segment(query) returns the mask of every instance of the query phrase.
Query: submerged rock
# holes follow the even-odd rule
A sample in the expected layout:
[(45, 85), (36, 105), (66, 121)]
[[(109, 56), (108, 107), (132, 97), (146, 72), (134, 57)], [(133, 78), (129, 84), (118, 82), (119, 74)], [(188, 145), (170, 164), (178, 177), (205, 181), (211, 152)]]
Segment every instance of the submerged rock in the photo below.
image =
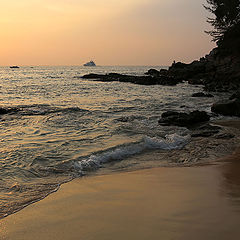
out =
[(209, 137), (214, 135), (218, 133), (220, 133), (218, 132), (222, 129), (221, 127), (212, 125), (207, 123), (208, 124), (201, 125), (197, 127), (194, 130), (193, 128), (193, 133), (190, 135), (193, 137)]
[(13, 111), (12, 109), (0, 108), (0, 115), (7, 114)]
[(172, 125), (179, 126), (190, 127), (196, 124), (203, 122), (209, 121), (210, 119), (210, 118), (206, 112), (202, 111), (194, 111), (189, 113), (185, 113), (172, 111), (168, 111), (163, 113), (159, 122), (160, 125)]
[(102, 78), (106, 75), (101, 74), (97, 74), (89, 73), (91, 74), (87, 74), (81, 77), (81, 78), (86, 79), (97, 79)]
[(216, 103), (211, 107), (211, 111), (215, 113), (227, 116), (236, 116), (240, 117), (240, 101), (239, 99), (236, 99), (225, 102), (217, 103)]
[(13, 113), (13, 114), (18, 112), (22, 109), (14, 107), (12, 108), (4, 108), (0, 107), (0, 115), (9, 114), (9, 113)]

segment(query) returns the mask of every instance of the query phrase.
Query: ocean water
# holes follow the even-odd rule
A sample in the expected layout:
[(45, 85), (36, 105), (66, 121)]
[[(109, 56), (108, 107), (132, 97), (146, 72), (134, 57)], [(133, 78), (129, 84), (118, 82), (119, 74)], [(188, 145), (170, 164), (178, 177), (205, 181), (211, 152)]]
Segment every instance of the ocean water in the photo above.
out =
[[(60, 67), (32, 67), (26, 66), (19, 69), (11, 69), (7, 67), (0, 67), (0, 107), (12, 109), (11, 113), (0, 116), (0, 216), (3, 217), (18, 210), (27, 205), (44, 197), (57, 189), (62, 183), (81, 176), (98, 173), (105, 169), (111, 171), (115, 171), (119, 169), (126, 171), (137, 164), (136, 159), (145, 154), (151, 156), (154, 151), (162, 151), (163, 156), (168, 152), (184, 148), (191, 140), (188, 129), (178, 127), (164, 127), (157, 124), (162, 112), (169, 110), (185, 111), (202, 110), (210, 112), (210, 106), (223, 95), (219, 94), (212, 98), (191, 98), (192, 93), (201, 91), (203, 87), (189, 85), (185, 82), (175, 86), (144, 86), (128, 83), (88, 81), (80, 78), (83, 74), (92, 73), (108, 73), (113, 72), (136, 75), (142, 75), (152, 67), (147, 66), (139, 67), (99, 67), (93, 68), (76, 66)], [(162, 164), (166, 165), (171, 164), (172, 160), (158, 158), (150, 162), (152, 167)], [(135, 159), (131, 163), (130, 159)]]

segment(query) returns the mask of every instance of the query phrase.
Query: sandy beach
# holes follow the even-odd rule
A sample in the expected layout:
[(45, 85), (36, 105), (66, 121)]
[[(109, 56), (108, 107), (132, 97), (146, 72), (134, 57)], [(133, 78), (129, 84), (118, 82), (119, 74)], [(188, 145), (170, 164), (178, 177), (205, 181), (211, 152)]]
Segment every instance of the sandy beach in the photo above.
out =
[(157, 0), (73, 1), (30, 0), (26, 1), (1, 1), (0, 16), (1, 30), (0, 93), (0, 240), (236, 240), (240, 238), (240, 0), (161, 1)]
[(78, 179), (61, 186), (60, 190), (41, 201), (29, 206), (17, 213), (0, 220), (0, 239), (8, 240), (49, 239), (87, 239), (92, 240), (123, 239), (236, 239), (240, 234), (239, 224), (240, 220), (240, 177), (238, 173), (240, 169), (239, 152), (225, 159), (225, 163), (206, 166), (178, 168), (160, 168), (108, 175)]

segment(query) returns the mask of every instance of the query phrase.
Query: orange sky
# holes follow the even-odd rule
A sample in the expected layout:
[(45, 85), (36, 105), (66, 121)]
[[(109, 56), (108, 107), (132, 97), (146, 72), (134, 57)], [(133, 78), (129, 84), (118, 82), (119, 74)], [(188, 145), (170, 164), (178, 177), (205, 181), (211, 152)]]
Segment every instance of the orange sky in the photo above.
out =
[(58, 0), (1, 0), (0, 9), (0, 65), (81, 65), (85, 62), (92, 59), (99, 65), (169, 65), (174, 60), (190, 61), (205, 55), (214, 45), (209, 37), (203, 31), (210, 28), (206, 22), (207, 11), (201, 5), (206, 1), (181, 0)]

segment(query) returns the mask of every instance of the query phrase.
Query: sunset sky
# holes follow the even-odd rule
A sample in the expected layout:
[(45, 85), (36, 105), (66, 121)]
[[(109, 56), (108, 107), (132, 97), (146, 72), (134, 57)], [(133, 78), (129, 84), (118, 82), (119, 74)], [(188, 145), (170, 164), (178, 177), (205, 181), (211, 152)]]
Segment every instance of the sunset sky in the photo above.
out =
[(88, 0), (1, 0), (0, 9), (0, 65), (80, 65), (92, 59), (99, 65), (169, 65), (173, 60), (190, 61), (205, 55), (214, 45), (204, 31), (210, 28), (206, 21), (207, 12), (203, 7), (204, 0)]

